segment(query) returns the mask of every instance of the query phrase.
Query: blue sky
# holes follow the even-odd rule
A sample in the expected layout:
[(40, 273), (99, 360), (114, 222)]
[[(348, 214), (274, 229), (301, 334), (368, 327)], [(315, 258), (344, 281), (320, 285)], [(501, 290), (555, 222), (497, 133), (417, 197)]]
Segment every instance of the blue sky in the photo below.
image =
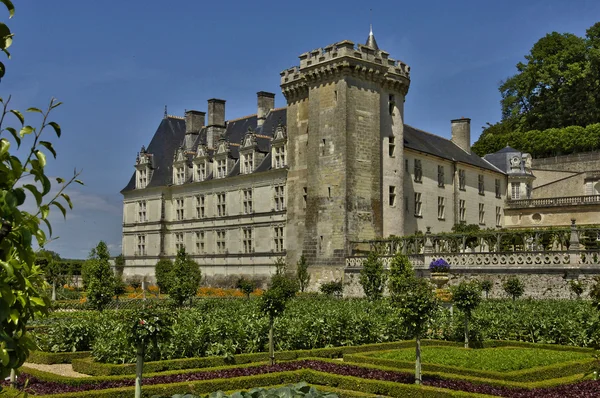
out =
[[(53, 95), (64, 103), (52, 116), (63, 128), (62, 139), (51, 137), (59, 156), (48, 167), (49, 175), (70, 176), (75, 168), (84, 170), (81, 176), (86, 185), (69, 189), (76, 209), (64, 220), (56, 214), (51, 215), (57, 239), (47, 247), (66, 257), (83, 258), (99, 240), (106, 240), (113, 255), (120, 254), (122, 211), (120, 191), (132, 175), (136, 152), (149, 142), (162, 117), (165, 104), (170, 114), (183, 115), (184, 109), (206, 110), (206, 100), (213, 97), (227, 99), (226, 119), (232, 119), (256, 112), (256, 91), (276, 92), (276, 107), (286, 105), (279, 88), (279, 71), (297, 64), (300, 53), (346, 39), (362, 43), (368, 38), (369, 8), (373, 8), (373, 29), (380, 48), (411, 66), (411, 86), (405, 104), (405, 123), (448, 138), (451, 119), (465, 116), (472, 118), (472, 140), (476, 140), (486, 122), (497, 122), (500, 117), (498, 82), (515, 73), (515, 66), (539, 38), (552, 30), (584, 35), (585, 30), (600, 19), (600, 2), (591, 0), (547, 1), (424, 1), (420, 2), (378, 1), (220, 1), (56, 0), (52, 1), (16, 1), (16, 16), (8, 22), (15, 36), (6, 75), (0, 84), (0, 97), (11, 95), (13, 108), (44, 107)], [(2, 10), (3, 22), (8, 15)]]

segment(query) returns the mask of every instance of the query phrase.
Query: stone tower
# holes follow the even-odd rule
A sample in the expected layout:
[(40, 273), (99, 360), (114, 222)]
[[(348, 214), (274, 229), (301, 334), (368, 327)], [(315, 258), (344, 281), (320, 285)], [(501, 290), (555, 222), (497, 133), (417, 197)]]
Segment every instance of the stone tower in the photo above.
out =
[(371, 32), (366, 45), (356, 45), (350, 41), (344, 41), (300, 55), (300, 65), (281, 72), (281, 88), (287, 100), (288, 161), (289, 169), (287, 183), (288, 194), (286, 240), (288, 264), (294, 265), (303, 253), (317, 276), (315, 281), (341, 277), (349, 241), (373, 239), (391, 235), (402, 235), (404, 210), (402, 190), (403, 182), (403, 138), (404, 100), (410, 84), (409, 67), (405, 64), (390, 58), (388, 53), (378, 48), (374, 37)]

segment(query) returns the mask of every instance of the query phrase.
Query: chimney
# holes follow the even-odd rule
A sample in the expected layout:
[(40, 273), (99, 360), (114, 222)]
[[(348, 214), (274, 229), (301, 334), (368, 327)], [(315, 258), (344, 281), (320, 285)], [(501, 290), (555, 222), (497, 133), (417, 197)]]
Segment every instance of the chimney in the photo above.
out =
[(225, 100), (217, 99), (208, 99), (208, 113), (207, 136), (207, 146), (210, 148), (216, 148), (218, 141), (224, 136), (225, 130)]
[(198, 134), (200, 130), (204, 127), (205, 121), (205, 117), (206, 113), (204, 112), (193, 110), (186, 110), (185, 114), (185, 118), (186, 134)]
[(225, 100), (217, 99), (208, 99), (208, 122), (207, 126), (209, 127), (214, 126), (225, 127)]
[(462, 117), (464, 118), (451, 120), (451, 128), (452, 136), (451, 141), (466, 152), (470, 154), (471, 153), (470, 144), (470, 123), (471, 119)]
[(266, 119), (267, 114), (274, 108), (275, 100), (274, 101), (275, 94), (263, 91), (257, 92), (257, 101), (258, 105), (257, 114), (257, 127), (262, 126)]

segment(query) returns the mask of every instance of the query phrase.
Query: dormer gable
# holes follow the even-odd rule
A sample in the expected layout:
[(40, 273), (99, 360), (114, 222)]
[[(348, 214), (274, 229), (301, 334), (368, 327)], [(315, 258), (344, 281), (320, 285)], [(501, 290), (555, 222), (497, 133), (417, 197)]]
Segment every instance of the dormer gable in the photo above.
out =
[(202, 145), (198, 145), (195, 155), (193, 159), (193, 182), (199, 182), (207, 180), (210, 175), (212, 171), (213, 167), (208, 148), (206, 145), (200, 144)]
[(188, 173), (188, 161), (187, 154), (184, 147), (180, 146), (175, 152), (174, 156), (173, 165), (173, 185), (181, 185), (185, 183), (187, 179)]
[(256, 140), (256, 135), (254, 131), (249, 127), (247, 132), (242, 140), (240, 148), (240, 170), (241, 174), (250, 174), (255, 170), (256, 166), (259, 162), (259, 157), (262, 159), (259, 155), (258, 150), (258, 146)]
[(141, 189), (146, 188), (152, 177), (154, 167), (153, 166), (153, 155), (147, 152), (143, 145), (141, 149), (137, 155), (135, 169), (136, 167), (136, 172), (135, 189)]
[(271, 161), (272, 163), (271, 168), (276, 169), (286, 167), (287, 163), (287, 132), (286, 127), (280, 121), (277, 126), (274, 128), (272, 141), (271, 142)]
[(213, 162), (214, 178), (225, 178), (228, 174), (233, 166), (233, 161), (230, 156), (231, 154), (229, 143), (225, 138), (221, 138), (218, 143), (215, 154), (213, 158)]

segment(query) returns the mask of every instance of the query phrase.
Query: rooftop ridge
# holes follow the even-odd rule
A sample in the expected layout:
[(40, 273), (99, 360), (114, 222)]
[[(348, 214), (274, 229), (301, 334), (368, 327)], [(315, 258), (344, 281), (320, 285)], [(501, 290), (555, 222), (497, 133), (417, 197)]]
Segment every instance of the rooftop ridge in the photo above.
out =
[(227, 123), (230, 123), (235, 122), (257, 116), (257, 114), (253, 114), (249, 115), (241, 117), (234, 119), (228, 120)]
[(405, 123), (405, 126), (407, 126), (413, 129), (423, 133), (426, 134), (442, 139), (447, 141), (452, 142), (451, 139), (446, 138), (436, 134), (417, 128), (411, 125)]
[(169, 118), (181, 120), (185, 120), (185, 117), (178, 116), (174, 115), (169, 115), (171, 114), (167, 115), (167, 118)]

